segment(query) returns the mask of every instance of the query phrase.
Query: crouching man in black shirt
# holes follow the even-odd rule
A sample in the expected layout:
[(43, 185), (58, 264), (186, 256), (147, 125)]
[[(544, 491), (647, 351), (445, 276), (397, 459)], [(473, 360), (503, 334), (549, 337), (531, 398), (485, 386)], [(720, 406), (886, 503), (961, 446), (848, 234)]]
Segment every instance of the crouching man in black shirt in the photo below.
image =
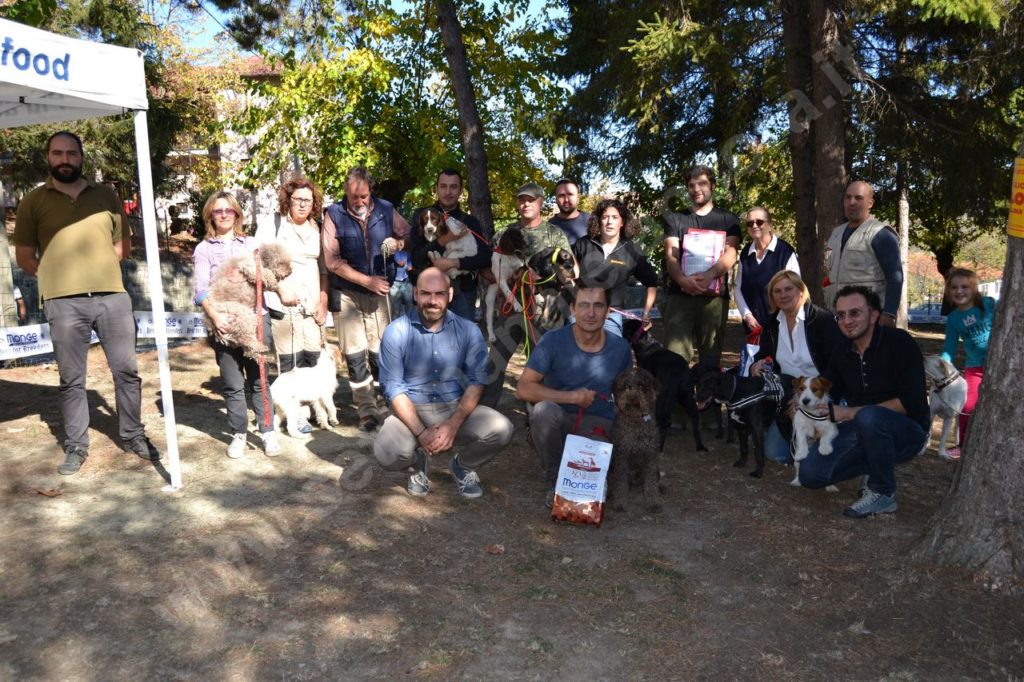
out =
[(844, 511), (845, 516), (856, 518), (895, 512), (897, 508), (895, 466), (911, 459), (924, 450), (929, 438), (930, 423), (922, 355), (916, 342), (908, 333), (897, 328), (880, 326), (881, 305), (878, 295), (865, 286), (846, 286), (837, 293), (835, 317), (847, 342), (840, 343), (832, 353), (825, 376), (832, 381), (829, 418), (839, 425), (832, 455), (822, 456), (816, 443), (799, 469), (800, 484), (815, 489), (860, 476), (867, 476), (860, 499)]

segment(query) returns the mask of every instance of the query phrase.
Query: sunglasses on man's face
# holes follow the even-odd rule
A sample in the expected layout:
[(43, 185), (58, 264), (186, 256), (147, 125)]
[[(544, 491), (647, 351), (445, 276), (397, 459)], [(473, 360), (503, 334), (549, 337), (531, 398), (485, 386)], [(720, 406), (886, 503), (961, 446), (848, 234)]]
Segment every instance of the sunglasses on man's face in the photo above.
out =
[(761, 219), (755, 219), (751, 220), (746, 220), (746, 227), (753, 227), (755, 226), (760, 227), (766, 224), (768, 221)]

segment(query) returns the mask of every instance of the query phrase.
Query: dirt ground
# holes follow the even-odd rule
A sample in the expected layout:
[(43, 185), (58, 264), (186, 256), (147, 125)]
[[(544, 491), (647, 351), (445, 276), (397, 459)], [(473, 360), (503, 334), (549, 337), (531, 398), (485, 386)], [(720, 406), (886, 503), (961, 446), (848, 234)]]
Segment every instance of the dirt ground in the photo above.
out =
[[(476, 502), (459, 499), (441, 461), (435, 463), (432, 494), (422, 501), (404, 494), (404, 476), (382, 472), (371, 463), (371, 439), (358, 435), (345, 381), (337, 396), (342, 425), (304, 442), (283, 438), (287, 454), (271, 460), (253, 446), (241, 461), (224, 457), (228, 436), (212, 352), (200, 341), (170, 350), (184, 489), (162, 493), (164, 471), (117, 448), (111, 382), (99, 348), (90, 357), (91, 455), (78, 476), (58, 476), (60, 426), (54, 365), (0, 370), (0, 476), (0, 680), (25, 680), (518, 679), (715, 679), (876, 680), (1021, 679), (1024, 675), (1024, 599), (987, 595), (954, 571), (909, 564), (903, 558), (947, 490), (955, 466), (930, 453), (899, 469), (899, 513), (857, 522), (839, 514), (856, 494), (851, 481), (836, 494), (792, 488), (790, 470), (769, 463), (762, 481), (732, 467), (734, 448), (705, 434), (712, 453), (694, 453), (690, 433), (674, 430), (666, 449), (667, 491), (664, 514), (610, 513), (601, 529), (552, 523), (543, 506), (544, 490), (536, 457), (525, 442), (524, 414), (508, 393), (504, 405), (517, 427), (517, 440), (481, 472), (487, 495)], [(162, 450), (165, 443), (155, 351), (140, 354), (147, 429)], [(942, 342), (936, 328), (917, 334), (928, 351)]]

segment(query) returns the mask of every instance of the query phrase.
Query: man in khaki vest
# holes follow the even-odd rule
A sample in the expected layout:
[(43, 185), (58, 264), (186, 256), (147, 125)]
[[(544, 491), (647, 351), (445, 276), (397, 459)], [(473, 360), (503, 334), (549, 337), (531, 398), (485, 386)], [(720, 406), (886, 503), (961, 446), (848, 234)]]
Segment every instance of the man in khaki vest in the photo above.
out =
[(874, 218), (870, 212), (874, 204), (873, 189), (866, 181), (854, 181), (848, 187), (843, 200), (844, 212), (849, 221), (835, 228), (826, 245), (825, 258), (828, 275), (825, 285), (826, 304), (834, 311), (836, 292), (847, 285), (863, 285), (877, 293), (882, 302), (883, 310), (878, 323), (884, 326), (895, 326), (896, 315), (900, 302), (904, 275), (900, 259), (898, 238), (892, 228)]

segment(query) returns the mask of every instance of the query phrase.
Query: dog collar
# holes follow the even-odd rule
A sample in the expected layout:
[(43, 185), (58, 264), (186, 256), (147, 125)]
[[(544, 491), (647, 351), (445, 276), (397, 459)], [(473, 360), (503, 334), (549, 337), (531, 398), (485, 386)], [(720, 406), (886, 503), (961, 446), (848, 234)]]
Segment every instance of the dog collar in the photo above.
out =
[(960, 378), (960, 374), (958, 371), (954, 371), (954, 372), (950, 374), (945, 376), (942, 380), (936, 383), (936, 391), (940, 392), (949, 386), (959, 378)]
[(828, 421), (828, 415), (823, 415), (819, 416), (808, 412), (802, 408), (797, 408), (799, 412), (809, 419), (816, 421)]

